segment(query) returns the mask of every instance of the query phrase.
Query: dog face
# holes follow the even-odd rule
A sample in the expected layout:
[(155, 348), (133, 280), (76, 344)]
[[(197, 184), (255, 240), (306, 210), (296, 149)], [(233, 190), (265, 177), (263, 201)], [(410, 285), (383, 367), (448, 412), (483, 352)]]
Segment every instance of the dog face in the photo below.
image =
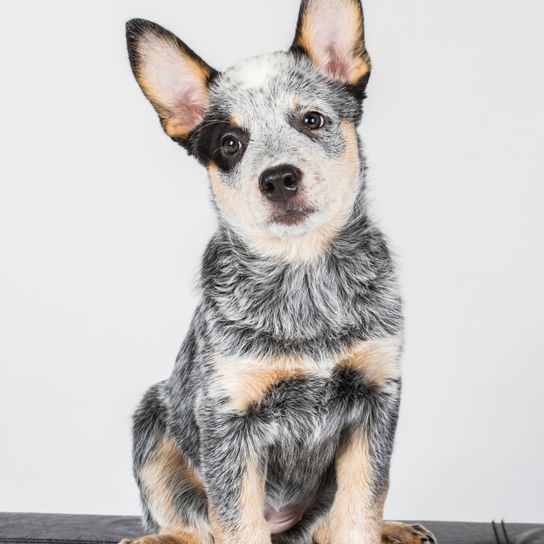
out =
[(184, 147), (208, 169), (214, 202), (221, 221), (229, 225), (260, 253), (304, 260), (319, 254), (348, 219), (361, 184), (361, 162), (356, 128), (361, 118), (361, 104), (370, 72), (370, 60), (365, 50), (362, 9), (359, 0), (303, 0), (295, 40), (290, 50), (251, 58), (221, 73), (210, 67), (173, 34), (148, 21), (132, 20), (127, 25), (128, 46), (132, 68), (138, 82), (158, 113), (165, 132)]

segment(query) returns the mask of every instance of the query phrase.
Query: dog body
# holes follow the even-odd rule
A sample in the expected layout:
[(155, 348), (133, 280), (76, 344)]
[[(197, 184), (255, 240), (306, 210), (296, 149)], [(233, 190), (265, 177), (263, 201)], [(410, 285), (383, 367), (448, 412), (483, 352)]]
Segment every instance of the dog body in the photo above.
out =
[(134, 471), (141, 493), (146, 526), (160, 534), (142, 540), (169, 543), (335, 544), (432, 541), (432, 536), (420, 526), (381, 523), (400, 398), (400, 360), (403, 338), (402, 304), (394, 268), (384, 237), (368, 216), (365, 195), (365, 163), (356, 129), (362, 116), (362, 102), (371, 67), (364, 43), (362, 8), (358, 0), (305, 0), (302, 4), (295, 40), (291, 50), (253, 58), (219, 74), (167, 30), (143, 20), (128, 22), (128, 44), (134, 75), (159, 114), (164, 131), (209, 169), (212, 200), (218, 215), (218, 230), (206, 249), (201, 270), (201, 299), (171, 377), (149, 389), (134, 417)]

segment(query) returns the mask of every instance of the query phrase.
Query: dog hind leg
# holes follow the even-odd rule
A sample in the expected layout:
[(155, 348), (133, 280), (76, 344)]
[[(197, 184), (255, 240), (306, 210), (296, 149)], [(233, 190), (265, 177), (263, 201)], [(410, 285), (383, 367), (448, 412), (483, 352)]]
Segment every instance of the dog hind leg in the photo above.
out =
[(144, 525), (158, 534), (123, 540), (122, 544), (213, 544), (213, 539), (207, 517), (207, 500), (205, 490), (196, 470), (186, 456), (181, 452), (173, 438), (169, 435), (166, 425), (166, 411), (162, 398), (162, 384), (158, 384), (148, 391), (134, 416), (133, 438), (134, 472), (139, 488), (144, 511)]

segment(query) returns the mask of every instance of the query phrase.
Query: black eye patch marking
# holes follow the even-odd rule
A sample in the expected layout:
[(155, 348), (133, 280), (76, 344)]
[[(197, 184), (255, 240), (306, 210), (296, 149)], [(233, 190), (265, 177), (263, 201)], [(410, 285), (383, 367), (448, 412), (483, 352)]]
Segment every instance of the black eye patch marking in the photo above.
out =
[(190, 136), (191, 141), (190, 146), (191, 152), (203, 165), (207, 166), (212, 162), (216, 164), (218, 168), (226, 172), (231, 171), (242, 158), (249, 142), (249, 133), (233, 124), (227, 120), (216, 120), (212, 119), (205, 119), (202, 123)]

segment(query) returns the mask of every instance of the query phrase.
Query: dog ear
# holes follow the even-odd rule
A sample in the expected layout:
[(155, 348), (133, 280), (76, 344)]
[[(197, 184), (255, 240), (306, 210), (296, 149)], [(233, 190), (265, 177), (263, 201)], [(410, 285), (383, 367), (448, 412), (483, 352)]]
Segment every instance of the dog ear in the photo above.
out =
[(326, 75), (334, 79), (350, 85), (364, 89), (369, 79), (371, 68), (371, 62), (365, 46), (363, 9), (360, 0), (303, 0), (301, 5), (296, 34), (292, 49), (307, 54), (318, 68)]
[(132, 71), (140, 87), (159, 115), (164, 131), (172, 138), (182, 142), (186, 140), (190, 132), (202, 122), (208, 103), (208, 86), (218, 73), (203, 61), (200, 57), (173, 34), (157, 24), (141, 19), (131, 19), (126, 26), (127, 44)]

